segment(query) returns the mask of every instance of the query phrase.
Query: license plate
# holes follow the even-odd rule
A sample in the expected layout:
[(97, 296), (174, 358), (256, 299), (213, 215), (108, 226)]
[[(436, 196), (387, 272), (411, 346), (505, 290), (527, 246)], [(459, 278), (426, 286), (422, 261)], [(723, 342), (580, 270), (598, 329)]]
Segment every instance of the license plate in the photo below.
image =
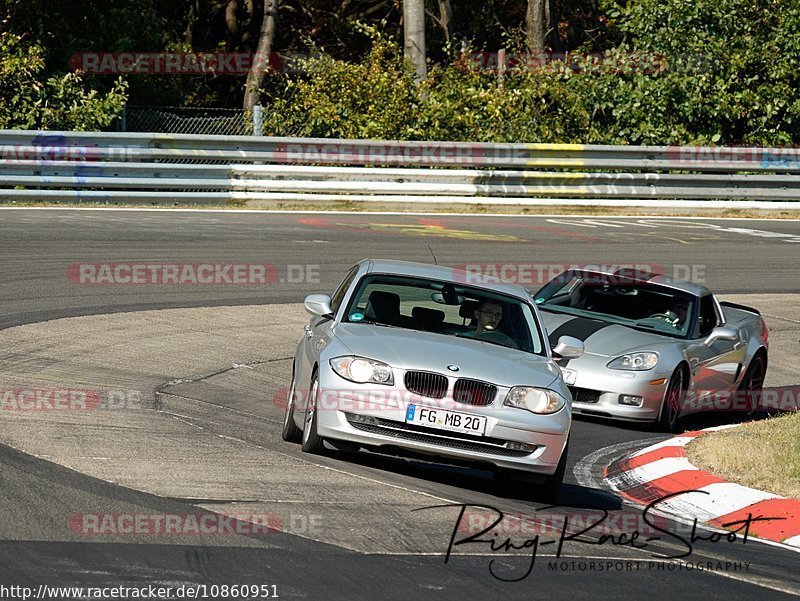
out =
[(415, 405), (408, 405), (405, 422), (410, 424), (467, 434), (484, 435), (487, 421), (486, 417), (445, 410), (441, 409)]
[(574, 385), (576, 381), (577, 371), (572, 369), (561, 367), (562, 375), (564, 380), (567, 385)]

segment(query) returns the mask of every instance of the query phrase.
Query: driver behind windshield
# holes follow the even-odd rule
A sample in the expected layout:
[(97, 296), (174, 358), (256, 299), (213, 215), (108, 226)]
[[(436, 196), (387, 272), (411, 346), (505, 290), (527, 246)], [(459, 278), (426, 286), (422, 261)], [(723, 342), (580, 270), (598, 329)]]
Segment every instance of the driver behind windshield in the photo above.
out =
[(503, 312), (502, 305), (496, 301), (484, 300), (475, 311), (475, 317), (478, 325), (472, 335), (476, 336), (485, 332), (491, 332), (496, 331), (503, 316)]
[(678, 300), (676, 300), (671, 308), (667, 313), (669, 317), (668, 322), (677, 329), (681, 329), (683, 327), (687, 314), (687, 306), (685, 302)]

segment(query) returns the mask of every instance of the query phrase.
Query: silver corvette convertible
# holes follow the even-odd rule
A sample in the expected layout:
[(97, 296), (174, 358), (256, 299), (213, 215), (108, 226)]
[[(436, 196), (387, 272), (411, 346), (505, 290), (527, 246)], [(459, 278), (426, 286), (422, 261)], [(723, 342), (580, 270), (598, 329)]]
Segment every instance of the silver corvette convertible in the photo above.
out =
[(755, 411), (767, 368), (768, 352), (768, 330), (758, 311), (751, 308), (719, 301), (703, 286), (658, 275), (627, 271), (608, 273), (573, 269), (558, 276), (533, 295), (552, 339), (567, 335), (584, 341), (585, 352), (580, 358), (560, 361), (565, 379), (573, 395), (575, 413), (640, 421), (657, 421), (667, 431), (675, 431), (680, 416), (708, 409)]
[[(500, 480), (522, 479), (539, 485), (530, 489), (535, 496), (552, 500), (557, 494), (564, 474), (571, 421), (571, 397), (549, 348), (540, 317), (529, 293), (520, 286), (497, 282), (466, 286), (465, 273), (445, 267), (395, 261), (364, 260), (353, 267), (332, 296), (312, 294), (303, 305), (312, 316), (295, 354), (291, 389), (285, 413), (283, 439), (301, 443), (304, 452), (322, 452), (324, 442), (337, 449), (367, 448), (384, 452), (421, 454), (463, 462), (475, 462), (491, 469)], [(553, 350), (563, 356), (577, 358), (583, 350), (580, 341), (564, 337)]]

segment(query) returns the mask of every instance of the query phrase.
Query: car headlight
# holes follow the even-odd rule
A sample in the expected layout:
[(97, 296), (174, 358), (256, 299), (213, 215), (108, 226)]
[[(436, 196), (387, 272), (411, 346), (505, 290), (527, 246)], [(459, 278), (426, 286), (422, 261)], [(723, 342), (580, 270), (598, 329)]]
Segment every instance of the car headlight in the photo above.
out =
[(649, 370), (655, 367), (658, 362), (659, 356), (656, 352), (636, 352), (622, 355), (614, 359), (606, 365), (609, 369), (623, 370), (642, 371)]
[(555, 413), (565, 406), (566, 400), (554, 390), (523, 386), (518, 386), (511, 389), (504, 400), (504, 405), (524, 409), (539, 414), (546, 414)]
[(374, 383), (388, 385), (394, 385), (392, 368), (387, 364), (377, 361), (361, 357), (353, 356), (342, 356), (330, 360), (330, 364), (333, 370), (340, 376), (350, 381), (358, 383)]

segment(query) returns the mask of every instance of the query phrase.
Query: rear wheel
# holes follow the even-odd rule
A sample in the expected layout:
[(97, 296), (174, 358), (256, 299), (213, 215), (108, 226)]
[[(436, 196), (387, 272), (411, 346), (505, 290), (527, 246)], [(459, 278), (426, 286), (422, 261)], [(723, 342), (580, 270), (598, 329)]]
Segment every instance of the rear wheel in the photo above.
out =
[(753, 358), (740, 384), (738, 391), (738, 397), (744, 398), (745, 406), (744, 411), (748, 417), (753, 417), (758, 411), (766, 370), (766, 363), (763, 355), (757, 354)]
[(309, 393), (309, 397), (306, 404), (306, 409), (302, 433), (302, 451), (307, 453), (318, 454), (322, 452), (324, 447), (323, 440), (317, 433), (318, 405), (318, 376), (315, 374), (312, 380)]
[(676, 432), (685, 394), (684, 377), (684, 371), (679, 367), (673, 374), (668, 385), (662, 405), (658, 423), (660, 428), (668, 432)]

